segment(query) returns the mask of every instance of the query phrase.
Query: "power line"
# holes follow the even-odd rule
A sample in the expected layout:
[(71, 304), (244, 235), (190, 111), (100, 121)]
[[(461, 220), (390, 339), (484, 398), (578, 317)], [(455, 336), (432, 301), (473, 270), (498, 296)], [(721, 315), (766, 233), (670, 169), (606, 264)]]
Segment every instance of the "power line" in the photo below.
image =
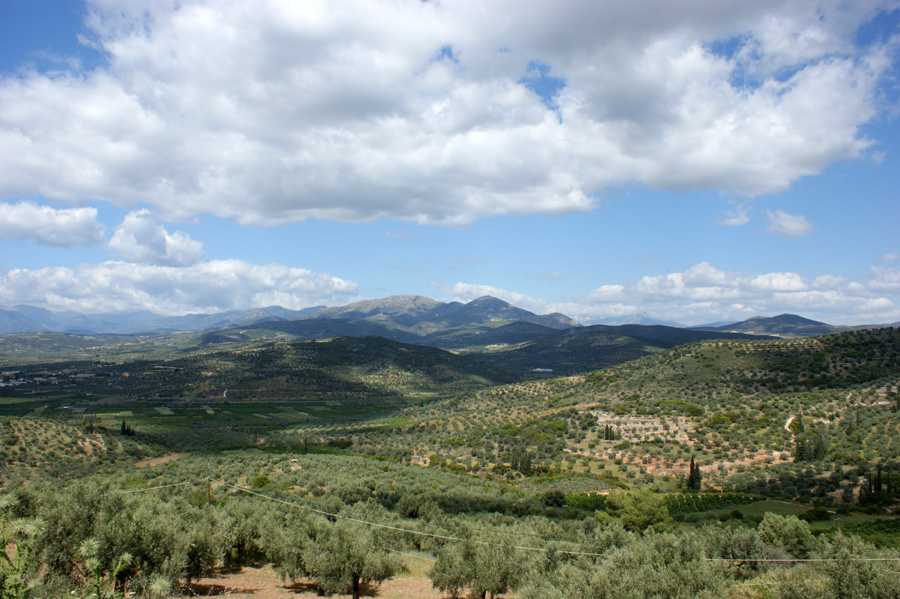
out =
[(120, 490), (114, 491), (121, 494), (125, 494), (136, 493), (160, 489), (165, 488), (175, 487), (183, 485), (192, 484), (203, 481), (184, 481), (184, 482), (169, 484), (146, 488), (137, 489), (129, 490)]
[(436, 563), (438, 560), (433, 558), (401, 551), (395, 550), (391, 548), (382, 546), (377, 546), (377, 548), (390, 552), (410, 557), (416, 559), (418, 559)]
[(705, 561), (743, 562), (825, 562), (848, 561), (872, 561), (879, 562), (900, 561), (900, 558), (855, 558), (849, 557), (847, 558), (704, 558)]
[[(468, 542), (488, 546), (507, 546), (515, 549), (547, 553), (551, 552), (569, 555), (596, 557), (606, 557), (606, 553), (595, 553), (564, 550), (553, 550), (545, 548), (511, 545), (504, 545), (473, 539), (469, 539), (420, 531), (384, 524), (371, 522), (349, 516), (332, 513), (269, 496), (228, 482), (215, 479), (205, 479), (197, 481), (187, 481), (142, 489), (117, 491), (121, 493), (135, 493), (209, 481), (213, 481), (242, 492), (292, 507), (304, 510), (331, 518), (348, 520), (365, 525), (421, 536), (459, 542)], [(710, 561), (752, 563), (768, 562), (779, 563), (827, 562), (847, 561), (860, 562), (900, 562), (900, 558), (877, 558), (849, 557), (847, 558), (700, 558), (704, 561)], [(485, 529), (476, 529), (487, 533), (515, 535), (519, 533), (508, 531), (492, 531)], [(431, 561), (435, 560), (382, 547), (388, 551)], [(520, 533), (526, 535), (539, 536), (532, 533)], [(569, 541), (554, 541), (558, 542), (571, 542)]]
[[(237, 490), (286, 505), (305, 510), (332, 518), (351, 521), (366, 525), (415, 535), (460, 542), (471, 542), (477, 544), (491, 546), (505, 546), (496, 543), (437, 534), (403, 528), (390, 525), (371, 522), (348, 516), (326, 512), (298, 504), (279, 499), (256, 492), (249, 489), (228, 483), (224, 481), (215, 481)], [(602, 557), (606, 554), (561, 550), (555, 551), (545, 548), (510, 545), (509, 547), (522, 550), (548, 553), (552, 552), (571, 555)]]

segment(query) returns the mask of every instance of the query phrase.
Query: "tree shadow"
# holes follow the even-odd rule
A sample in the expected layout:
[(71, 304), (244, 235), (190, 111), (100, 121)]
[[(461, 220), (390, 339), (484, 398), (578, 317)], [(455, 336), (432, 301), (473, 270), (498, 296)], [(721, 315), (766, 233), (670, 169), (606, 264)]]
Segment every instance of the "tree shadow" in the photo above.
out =
[(288, 585), (287, 584), (282, 587), (287, 590), (298, 594), (307, 593), (314, 593), (321, 595), (318, 585), (310, 582), (294, 582)]
[(236, 592), (248, 594), (255, 594), (257, 589), (240, 589), (217, 584), (190, 583), (182, 586), (182, 590), (187, 590), (192, 596), (205, 597), (216, 597), (230, 595)]

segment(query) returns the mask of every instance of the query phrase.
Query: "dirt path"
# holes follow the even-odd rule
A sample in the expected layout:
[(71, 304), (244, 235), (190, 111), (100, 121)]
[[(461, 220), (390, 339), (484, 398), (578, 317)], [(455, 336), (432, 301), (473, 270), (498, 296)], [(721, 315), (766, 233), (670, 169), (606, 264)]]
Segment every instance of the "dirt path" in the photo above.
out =
[(794, 416), (790, 416), (787, 420), (784, 426), (785, 430), (793, 434), (793, 432), (790, 427), (791, 424), (795, 418)]
[[(245, 567), (238, 573), (224, 573), (199, 580), (192, 588), (193, 594), (189, 597), (226, 597), (230, 599), (321, 599), (311, 584), (304, 582), (293, 584), (283, 582), (270, 565), (261, 567)], [(396, 599), (442, 599), (443, 595), (432, 587), (430, 581), (417, 575), (413, 576), (401, 574), (376, 586), (369, 587), (363, 586), (363, 596)], [(337, 597), (345, 597), (349, 595), (337, 595)]]
[(179, 459), (188, 454), (180, 453), (171, 454), (157, 458), (146, 459), (135, 463), (135, 467), (139, 468), (148, 466), (151, 467)]

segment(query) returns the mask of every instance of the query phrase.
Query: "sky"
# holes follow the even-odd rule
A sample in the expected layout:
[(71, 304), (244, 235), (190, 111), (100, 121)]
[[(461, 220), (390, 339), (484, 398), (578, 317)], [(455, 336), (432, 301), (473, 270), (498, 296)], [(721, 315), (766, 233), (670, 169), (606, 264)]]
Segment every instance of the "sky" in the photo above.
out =
[(151, 311), (169, 316), (279, 305), (293, 309), (409, 294), (463, 302), (488, 294), (538, 313), (562, 312), (586, 324), (637, 313), (689, 325), (792, 313), (837, 325), (900, 322), (900, 0), (645, 0), (641, 1), (329, 0), (0, 0), (0, 306), (28, 305), (89, 313)]

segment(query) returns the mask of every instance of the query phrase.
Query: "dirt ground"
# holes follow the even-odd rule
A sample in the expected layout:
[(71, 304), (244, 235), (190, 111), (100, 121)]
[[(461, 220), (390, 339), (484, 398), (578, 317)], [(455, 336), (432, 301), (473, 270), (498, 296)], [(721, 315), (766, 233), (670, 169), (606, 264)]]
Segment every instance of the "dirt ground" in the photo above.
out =
[(146, 459), (135, 463), (135, 467), (139, 468), (146, 467), (150, 467), (177, 460), (186, 455), (185, 453), (174, 453), (162, 457)]
[[(224, 573), (201, 579), (190, 588), (193, 594), (187, 596), (237, 599), (321, 599), (311, 584), (303, 582), (292, 584), (283, 582), (270, 565), (260, 567), (245, 567), (238, 573)], [(402, 573), (378, 585), (362, 587), (362, 596), (389, 599), (443, 599), (443, 595), (433, 588), (429, 580), (418, 573)], [(345, 597), (350, 595), (339, 595), (336, 597)]]

